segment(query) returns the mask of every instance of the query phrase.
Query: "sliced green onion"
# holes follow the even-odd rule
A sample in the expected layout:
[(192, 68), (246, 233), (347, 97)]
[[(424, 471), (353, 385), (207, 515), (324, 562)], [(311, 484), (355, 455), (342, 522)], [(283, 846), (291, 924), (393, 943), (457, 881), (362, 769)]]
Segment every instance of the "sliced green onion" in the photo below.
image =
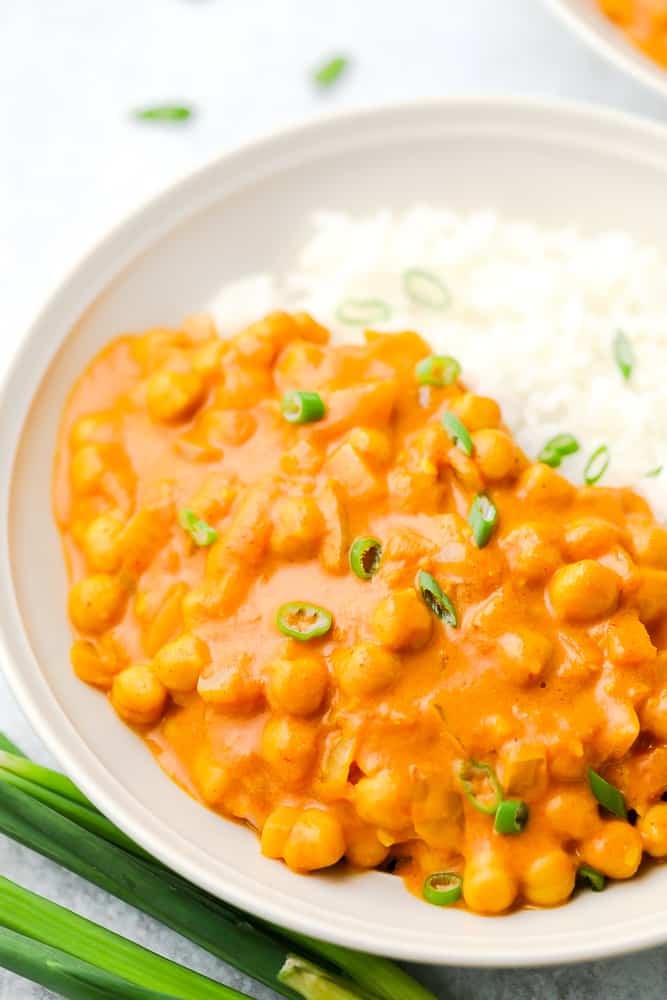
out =
[(318, 392), (291, 390), (284, 394), (281, 403), (281, 411), (286, 420), (292, 423), (301, 424), (319, 421), (324, 418), (326, 412), (324, 404)]
[(605, 889), (606, 883), (606, 878), (601, 872), (586, 864), (581, 864), (577, 871), (577, 878), (581, 881), (587, 882), (591, 889), (595, 892), (599, 892)]
[(218, 537), (217, 531), (197, 516), (195, 512), (184, 507), (179, 513), (179, 524), (190, 536), (194, 543), (199, 547), (206, 547), (215, 543)]
[(338, 56), (329, 60), (313, 72), (313, 81), (323, 87), (329, 87), (338, 80), (348, 66), (348, 59), (342, 56)]
[(591, 486), (597, 484), (609, 466), (610, 458), (610, 452), (607, 445), (600, 445), (593, 453), (586, 464), (584, 471), (584, 480), (587, 485)]
[(455, 628), (459, 625), (456, 610), (450, 599), (443, 591), (434, 577), (426, 571), (420, 570), (417, 576), (417, 588), (425, 604), (438, 618)]
[(188, 120), (193, 116), (194, 112), (192, 108), (185, 106), (175, 106), (167, 105), (165, 106), (158, 106), (139, 109), (134, 112), (134, 117), (140, 120), (145, 120), (165, 122), (180, 122)]
[(372, 537), (361, 537), (356, 539), (350, 547), (349, 558), (351, 569), (359, 578), (367, 580), (373, 577), (379, 568), (382, 556), (382, 546), (380, 541)]
[(276, 620), (277, 628), (285, 635), (300, 641), (307, 641), (324, 635), (331, 629), (333, 621), (332, 615), (323, 608), (303, 602), (288, 602), (279, 607)]
[(415, 372), (419, 384), (440, 387), (448, 386), (456, 382), (461, 373), (461, 367), (458, 361), (452, 357), (441, 355), (432, 355), (419, 361), (415, 367)]
[(450, 872), (436, 872), (426, 878), (423, 885), (423, 896), (429, 903), (439, 906), (448, 906), (457, 902), (461, 898), (463, 881), (460, 875)]
[(550, 439), (544, 446), (538, 457), (538, 461), (554, 468), (559, 467), (564, 457), (579, 451), (580, 445), (576, 438), (572, 434), (566, 433), (561, 433)]
[(656, 478), (661, 475), (664, 466), (660, 465), (645, 473), (645, 477), (650, 478)]
[(614, 358), (619, 369), (624, 379), (628, 381), (631, 377), (635, 362), (635, 353), (632, 344), (626, 335), (622, 330), (618, 330), (613, 341), (613, 348)]
[(405, 293), (414, 303), (425, 306), (435, 310), (446, 310), (451, 303), (451, 296), (447, 287), (444, 283), (433, 271), (417, 268), (413, 268), (405, 271), (403, 275), (403, 282)]
[(501, 786), (495, 771), (490, 765), (472, 760), (463, 763), (459, 772), (459, 776), (465, 795), (473, 806), (479, 811), (488, 815), (495, 815), (498, 808), (503, 799), (503, 794)]
[(474, 498), (469, 517), (469, 521), (476, 546), (481, 549), (487, 545), (497, 524), (498, 516), (496, 507), (486, 494), (477, 494)]
[(442, 416), (442, 424), (448, 435), (455, 445), (459, 447), (466, 455), (471, 456), (473, 451), (473, 444), (470, 434), (464, 424), (450, 411), (445, 411)]
[(392, 312), (390, 305), (382, 300), (376, 299), (348, 299), (341, 303), (336, 312), (336, 317), (340, 322), (356, 326), (365, 326), (385, 322), (390, 319)]
[(608, 782), (600, 775), (589, 767), (588, 772), (588, 777), (591, 790), (598, 802), (607, 810), (620, 818), (627, 819), (627, 809), (623, 793), (613, 785)]
[(521, 833), (525, 828), (529, 815), (529, 810), (527, 805), (523, 800), (507, 799), (502, 801), (498, 804), (495, 816), (494, 828), (497, 833), (504, 835), (515, 835)]

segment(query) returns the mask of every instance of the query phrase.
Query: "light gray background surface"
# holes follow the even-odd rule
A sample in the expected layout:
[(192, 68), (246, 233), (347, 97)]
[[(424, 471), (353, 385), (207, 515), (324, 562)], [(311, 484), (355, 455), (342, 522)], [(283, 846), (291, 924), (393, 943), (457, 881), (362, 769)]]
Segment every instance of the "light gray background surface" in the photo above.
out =
[[(587, 50), (535, 0), (274, 0), (0, 0), (0, 374), (4, 369), (24, 329), (51, 286), (93, 238), (148, 195), (221, 150), (289, 122), (328, 110), (427, 95), (479, 93), (550, 94), (595, 101), (667, 121), (667, 102), (624, 76)], [(418, 970), (441, 1000), (595, 1000), (656, 999), (666, 997), (667, 948), (613, 961), (535, 971)], [(217, 976), (262, 1000), (273, 997), (149, 920), (24, 850), (0, 838), (0, 872), (175, 959)], [(185, 127), (153, 127), (132, 122), (127, 112), (140, 105), (173, 100), (196, 104), (197, 118)], [(48, 763), (50, 755), (22, 716), (0, 677), (0, 727), (36, 758)], [(338, 52), (349, 55), (354, 65), (334, 89), (318, 94), (308, 80), (313, 65)], [(0, 971), (0, 1000), (45, 998), (51, 995)]]

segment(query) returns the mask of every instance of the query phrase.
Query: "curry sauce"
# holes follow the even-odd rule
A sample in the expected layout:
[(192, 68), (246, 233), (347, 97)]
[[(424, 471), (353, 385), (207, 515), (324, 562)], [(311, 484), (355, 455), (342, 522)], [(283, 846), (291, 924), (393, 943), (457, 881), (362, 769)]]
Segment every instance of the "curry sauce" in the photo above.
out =
[(222, 341), (208, 316), (192, 316), (179, 330), (158, 329), (113, 340), (77, 382), (64, 412), (55, 469), (54, 503), (71, 580), (72, 664), (79, 678), (107, 692), (120, 717), (139, 731), (166, 772), (209, 807), (258, 831), (263, 853), (302, 873), (338, 864), (394, 870), (432, 903), (462, 903), (481, 913), (499, 913), (518, 903), (552, 906), (570, 897), (578, 877), (598, 888), (606, 878), (630, 878), (646, 852), (659, 858), (667, 851), (667, 608), (667, 531), (658, 525), (645, 501), (629, 490), (572, 485), (550, 464), (530, 461), (515, 444), (494, 401), (467, 391), (455, 360), (434, 355), (417, 333), (366, 333), (363, 344), (330, 346), (328, 331), (308, 316), (278, 313)]

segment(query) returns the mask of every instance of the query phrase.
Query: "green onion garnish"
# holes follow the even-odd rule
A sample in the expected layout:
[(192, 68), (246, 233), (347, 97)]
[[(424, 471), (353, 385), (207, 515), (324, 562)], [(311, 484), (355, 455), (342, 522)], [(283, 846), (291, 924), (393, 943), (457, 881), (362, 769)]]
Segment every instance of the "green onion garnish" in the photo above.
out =
[(613, 348), (614, 358), (619, 369), (623, 377), (627, 382), (630, 378), (635, 364), (635, 355), (633, 347), (630, 341), (626, 335), (622, 330), (618, 330), (613, 341)]
[(325, 417), (325, 406), (319, 394), (315, 392), (291, 390), (284, 394), (281, 403), (281, 411), (286, 420), (292, 423), (301, 424), (319, 421)]
[(579, 443), (573, 435), (568, 433), (563, 433), (557, 435), (549, 440), (544, 446), (538, 457), (538, 461), (554, 468), (559, 467), (564, 457), (579, 451), (580, 447)]
[(608, 445), (600, 445), (593, 453), (590, 457), (584, 469), (584, 480), (587, 485), (591, 486), (597, 484), (609, 466), (610, 458), (610, 453)]
[(458, 627), (458, 617), (454, 606), (451, 601), (443, 591), (433, 576), (426, 571), (420, 570), (417, 576), (417, 588), (425, 604), (438, 618), (454, 628)]
[(338, 56), (331, 59), (322, 65), (313, 72), (313, 79), (315, 83), (323, 87), (329, 87), (338, 80), (348, 66), (348, 59), (342, 56)]
[(459, 772), (459, 778), (466, 796), (473, 806), (479, 811), (488, 815), (495, 815), (499, 806), (503, 800), (503, 794), (501, 786), (495, 771), (490, 765), (472, 760), (463, 763)]
[(382, 300), (376, 299), (348, 299), (341, 303), (336, 312), (336, 317), (340, 322), (356, 326), (364, 326), (376, 324), (390, 320), (392, 312), (390, 305)]
[(440, 387), (448, 386), (456, 382), (461, 373), (461, 367), (458, 361), (451, 356), (433, 355), (418, 362), (415, 368), (415, 372), (419, 384)]
[(663, 469), (663, 465), (659, 465), (645, 473), (645, 478), (657, 478), (662, 473)]
[(403, 274), (403, 282), (405, 293), (414, 303), (425, 306), (435, 310), (444, 310), (451, 304), (451, 296), (448, 289), (441, 279), (433, 272), (418, 268), (407, 269)]
[(606, 884), (605, 876), (601, 872), (586, 864), (581, 864), (577, 871), (577, 879), (581, 881), (587, 882), (591, 889), (595, 892), (600, 892), (605, 888)]
[(508, 799), (502, 801), (498, 804), (495, 816), (494, 828), (497, 833), (504, 835), (515, 835), (521, 833), (524, 829), (528, 820), (529, 814), (529, 810), (527, 804), (521, 800)]
[(379, 568), (382, 555), (382, 546), (380, 541), (371, 537), (361, 537), (356, 539), (350, 547), (349, 558), (351, 569), (360, 579), (367, 580), (373, 577)]
[(423, 883), (423, 895), (426, 901), (437, 906), (448, 906), (457, 902), (461, 898), (463, 881), (460, 875), (450, 872), (437, 872), (428, 876)]
[(204, 547), (212, 545), (217, 539), (218, 535), (216, 530), (210, 526), (196, 515), (195, 512), (187, 508), (180, 509), (178, 517), (180, 526), (189, 534), (195, 544), (199, 547)]
[(627, 809), (623, 793), (613, 785), (608, 782), (600, 775), (589, 767), (588, 772), (588, 777), (591, 790), (598, 802), (607, 810), (620, 818), (627, 819)]
[(300, 641), (305, 641), (325, 635), (332, 627), (333, 619), (331, 614), (323, 608), (303, 602), (289, 602), (279, 607), (276, 618), (276, 623), (279, 630), (285, 635)]
[(473, 451), (473, 444), (470, 434), (465, 426), (452, 412), (447, 410), (443, 414), (441, 419), (443, 426), (450, 438), (466, 455), (471, 456)]
[(498, 516), (496, 507), (488, 496), (484, 494), (477, 494), (472, 503), (469, 520), (476, 546), (481, 549), (487, 545), (497, 524)]
[(185, 106), (156, 106), (135, 110), (134, 117), (140, 120), (167, 122), (182, 122), (188, 120), (193, 116), (194, 112), (192, 108)]

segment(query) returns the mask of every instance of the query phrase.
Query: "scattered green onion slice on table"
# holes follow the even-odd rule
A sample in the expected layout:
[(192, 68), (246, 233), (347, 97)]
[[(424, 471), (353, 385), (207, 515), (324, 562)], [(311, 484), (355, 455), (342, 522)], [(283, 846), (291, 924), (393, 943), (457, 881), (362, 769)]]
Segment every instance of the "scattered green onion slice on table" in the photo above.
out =
[(589, 767), (588, 772), (588, 777), (591, 790), (594, 796), (601, 805), (610, 812), (623, 819), (627, 819), (627, 809), (623, 793), (613, 785), (608, 782), (600, 775)]
[(447, 309), (451, 302), (451, 295), (446, 285), (434, 272), (419, 268), (410, 268), (403, 273), (403, 284), (406, 295), (416, 304), (426, 306), (432, 309), (441, 310)]
[(432, 355), (419, 361), (415, 367), (415, 372), (419, 384), (440, 387), (448, 386), (456, 382), (461, 373), (461, 367), (458, 361), (452, 357), (443, 355)]
[(194, 112), (192, 108), (185, 106), (162, 105), (138, 109), (134, 113), (134, 117), (140, 120), (167, 122), (181, 122), (186, 121), (192, 117)]
[(495, 771), (490, 765), (472, 760), (468, 760), (462, 765), (458, 775), (466, 796), (472, 805), (479, 811), (488, 815), (495, 815), (503, 799), (503, 794), (501, 786)]
[(442, 424), (448, 435), (455, 445), (459, 447), (466, 455), (471, 456), (473, 451), (473, 443), (469, 432), (465, 426), (451, 411), (447, 410), (442, 415)]
[(313, 79), (315, 83), (323, 87), (328, 87), (335, 83), (343, 73), (347, 67), (349, 62), (347, 58), (343, 56), (337, 56), (329, 60), (316, 69), (313, 73)]
[(283, 395), (281, 403), (281, 411), (286, 420), (291, 423), (299, 424), (315, 422), (324, 418), (326, 411), (325, 406), (318, 392), (290, 390)]
[(390, 319), (392, 311), (390, 305), (381, 299), (356, 299), (350, 298), (342, 302), (336, 311), (336, 317), (340, 322), (356, 326), (365, 326), (384, 322)]
[(513, 835), (521, 833), (525, 828), (529, 815), (529, 810), (527, 805), (524, 801), (516, 799), (504, 799), (498, 805), (495, 815), (494, 829), (498, 833), (504, 835)]
[(423, 883), (423, 896), (426, 901), (436, 906), (448, 906), (457, 902), (461, 898), (463, 881), (460, 875), (450, 872), (435, 872), (428, 876)]
[(613, 348), (614, 358), (619, 369), (624, 379), (628, 381), (631, 377), (635, 362), (635, 353), (632, 344), (627, 336), (622, 330), (618, 330), (613, 341)]
[(584, 469), (584, 480), (587, 485), (591, 486), (597, 484), (602, 477), (609, 466), (610, 458), (610, 453), (608, 445), (600, 445), (593, 453), (590, 457)]
[(477, 494), (472, 503), (469, 520), (476, 546), (481, 549), (487, 545), (497, 524), (498, 516), (497, 510), (491, 499), (485, 494)]
[(662, 473), (663, 469), (663, 465), (659, 465), (645, 473), (645, 478), (657, 478)]
[(181, 527), (188, 533), (195, 544), (200, 547), (210, 546), (216, 541), (218, 536), (217, 531), (197, 516), (195, 512), (187, 508), (180, 509), (178, 516)]
[(548, 440), (538, 456), (538, 461), (554, 468), (559, 467), (564, 457), (579, 451), (580, 447), (579, 443), (575, 437), (569, 433), (561, 433)]
[(458, 627), (458, 618), (456, 610), (449, 597), (445, 594), (436, 580), (430, 573), (420, 569), (417, 576), (417, 588), (425, 604), (438, 618), (454, 628)]
[(352, 544), (349, 551), (349, 559), (351, 568), (357, 577), (364, 580), (371, 579), (379, 569), (382, 556), (382, 546), (380, 541), (372, 537), (358, 537)]
[(325, 635), (332, 628), (333, 618), (329, 612), (318, 606), (302, 602), (288, 602), (279, 607), (276, 619), (277, 628), (285, 635), (300, 641), (305, 641)]
[(581, 864), (577, 871), (577, 880), (587, 882), (591, 889), (595, 892), (600, 892), (605, 888), (606, 884), (605, 876), (600, 872), (587, 864)]

